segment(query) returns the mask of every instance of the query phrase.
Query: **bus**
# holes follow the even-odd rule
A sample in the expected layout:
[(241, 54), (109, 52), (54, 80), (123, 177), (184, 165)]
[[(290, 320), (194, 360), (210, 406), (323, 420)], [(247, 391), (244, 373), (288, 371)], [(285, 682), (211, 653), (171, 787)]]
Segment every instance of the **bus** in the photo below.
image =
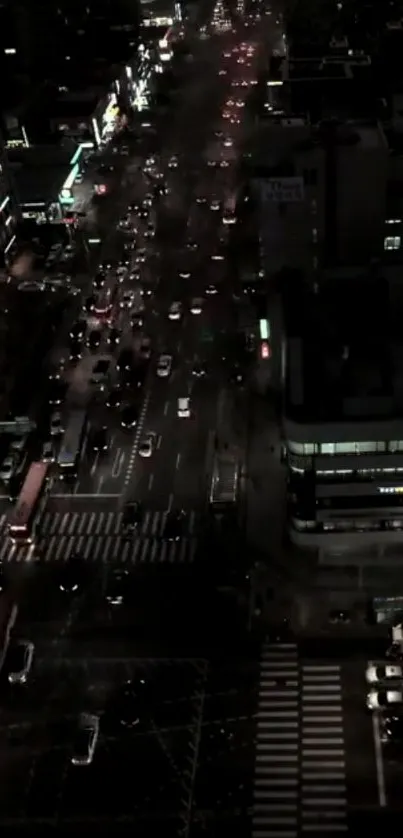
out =
[(36, 528), (47, 500), (47, 491), (49, 487), (49, 477), (50, 463), (34, 462), (30, 466), (17, 501), (10, 514), (8, 521), (8, 532), (13, 542), (30, 544), (34, 542)]
[(210, 509), (215, 517), (220, 517), (226, 513), (236, 509), (238, 499), (239, 483), (239, 461), (237, 456), (229, 451), (220, 453), (216, 452), (214, 457), (209, 499)]
[(87, 426), (87, 412), (86, 408), (71, 411), (63, 437), (57, 461), (60, 476), (63, 478), (73, 478), (77, 476), (78, 468), (86, 438)]
[(2, 668), (6, 657), (12, 634), (18, 614), (18, 605), (8, 591), (1, 591), (0, 594), (0, 672)]

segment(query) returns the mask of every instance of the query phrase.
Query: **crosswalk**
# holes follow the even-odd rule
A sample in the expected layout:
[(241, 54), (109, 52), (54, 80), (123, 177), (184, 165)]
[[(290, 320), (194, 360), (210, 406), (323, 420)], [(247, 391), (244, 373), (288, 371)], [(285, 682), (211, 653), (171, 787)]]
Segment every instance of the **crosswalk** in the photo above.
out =
[[(118, 537), (122, 535), (123, 513), (119, 511), (99, 511), (54, 512), (47, 511), (43, 514), (40, 525), (41, 537), (56, 536), (105, 536)], [(141, 524), (138, 529), (138, 537), (153, 538), (161, 538), (163, 534), (168, 512), (156, 510), (148, 510), (144, 514)], [(183, 535), (188, 537), (194, 535), (196, 530), (196, 515), (194, 511), (190, 511), (184, 520), (183, 529)], [(1, 515), (0, 520), (0, 531), (4, 528), (6, 521), (6, 515)]]
[(163, 535), (167, 512), (155, 511), (147, 511), (137, 533), (131, 539), (122, 535), (122, 513), (117, 511), (107, 512), (82, 512), (45, 512), (42, 518), (40, 534), (35, 547), (13, 545), (5, 533), (6, 516), (0, 516), (0, 530), (3, 534), (0, 538), (0, 563), (15, 562), (19, 563), (36, 561), (47, 562), (66, 562), (74, 554), (78, 553), (88, 562), (131, 564), (192, 563), (195, 559), (197, 545), (196, 528), (196, 517), (194, 512), (190, 512), (186, 519), (182, 538), (177, 541), (171, 542), (164, 540)]
[(292, 642), (265, 646), (262, 652), (257, 727), (252, 838), (293, 838), (325, 835), (329, 837), (348, 833), (346, 787), (346, 776), (340, 666), (321, 663), (307, 664), (299, 661), (297, 645)]

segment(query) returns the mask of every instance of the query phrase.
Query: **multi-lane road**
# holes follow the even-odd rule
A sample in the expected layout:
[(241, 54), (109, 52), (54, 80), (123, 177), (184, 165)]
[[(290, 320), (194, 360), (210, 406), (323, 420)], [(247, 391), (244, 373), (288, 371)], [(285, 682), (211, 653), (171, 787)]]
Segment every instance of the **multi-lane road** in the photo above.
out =
[[(72, 406), (87, 400), (92, 424), (108, 426), (109, 452), (95, 455), (87, 445), (74, 487), (55, 479), (42, 530), (41, 556), (62, 560), (83, 547), (88, 558), (139, 561), (189, 561), (194, 557), (197, 526), (192, 523), (202, 515), (208, 495), (209, 468), (215, 435), (223, 421), (222, 405), (228, 396), (231, 361), (223, 350), (224, 343), (237, 328), (231, 284), (226, 258), (230, 228), (223, 223), (225, 203), (237, 190), (237, 165), (244, 134), (244, 105), (255, 78), (259, 47), (253, 28), (239, 28), (195, 43), (192, 62), (180, 82), (170, 118), (160, 118), (158, 141), (159, 150), (150, 155), (145, 147), (141, 157), (138, 147), (128, 156), (119, 158), (116, 174), (121, 187), (110, 194), (110, 206), (100, 212), (100, 231), (107, 220), (110, 231), (98, 259), (119, 262), (127, 233), (116, 227), (132, 201), (142, 202), (153, 189), (153, 173), (160, 174), (169, 194), (155, 197), (146, 221), (133, 210), (129, 226), (137, 231), (136, 247), (131, 256), (131, 266), (119, 287), (113, 322), (105, 327), (90, 315), (88, 328), (101, 327), (102, 339), (98, 350), (83, 349), (83, 358), (74, 366), (69, 361), (69, 346), (59, 345), (54, 353), (56, 365), (60, 358), (68, 388), (64, 411), (67, 417)], [(137, 353), (143, 337), (149, 337), (152, 355), (145, 383), (137, 425), (131, 432), (121, 428), (119, 410), (106, 407), (107, 396), (96, 394), (90, 377), (99, 359), (111, 359), (112, 367), (121, 348), (130, 344)], [(117, 541), (119, 514), (126, 501), (139, 500), (146, 511), (142, 537), (135, 546)], [(185, 535), (186, 541), (169, 549), (156, 539), (168, 510), (184, 509), (191, 523)], [(144, 326), (134, 334), (130, 324), (130, 311), (122, 305), (125, 293), (133, 290), (132, 270), (138, 268), (141, 284), (151, 295), (145, 298)], [(172, 371), (168, 378), (157, 377), (156, 368), (161, 353), (172, 357)], [(26, 551), (3, 544), (1, 559), (23, 561)], [(154, 447), (150, 458), (138, 456), (142, 440), (148, 433), (153, 433)], [(111, 326), (118, 326), (122, 334), (118, 348), (112, 350), (107, 341)], [(190, 398), (190, 419), (178, 418), (178, 398)], [(169, 320), (169, 309), (173, 302), (181, 303), (181, 319)], [(191, 314), (193, 298), (202, 298), (201, 313)], [(152, 240), (145, 236), (150, 222), (156, 230)], [(144, 170), (152, 155), (151, 178)], [(194, 375), (202, 366), (204, 377)], [(46, 515), (53, 520), (49, 530)], [(88, 279), (87, 294), (92, 289)]]

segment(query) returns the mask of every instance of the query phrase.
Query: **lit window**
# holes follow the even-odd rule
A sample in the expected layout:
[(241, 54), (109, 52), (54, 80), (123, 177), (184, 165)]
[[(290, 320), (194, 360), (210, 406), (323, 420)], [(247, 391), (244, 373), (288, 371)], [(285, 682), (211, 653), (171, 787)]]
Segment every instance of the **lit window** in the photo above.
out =
[(317, 242), (318, 234), (317, 228), (313, 228), (312, 231), (312, 239), (315, 244)]
[(388, 251), (401, 249), (400, 248), (401, 244), (401, 237), (399, 236), (387, 236), (384, 240), (384, 249)]
[(15, 55), (17, 51), (16, 48), (5, 48), (4, 51), (5, 54), (8, 55)]
[(398, 219), (392, 218), (394, 219), (386, 219), (385, 223), (391, 225), (403, 223), (401, 221), (401, 219)]

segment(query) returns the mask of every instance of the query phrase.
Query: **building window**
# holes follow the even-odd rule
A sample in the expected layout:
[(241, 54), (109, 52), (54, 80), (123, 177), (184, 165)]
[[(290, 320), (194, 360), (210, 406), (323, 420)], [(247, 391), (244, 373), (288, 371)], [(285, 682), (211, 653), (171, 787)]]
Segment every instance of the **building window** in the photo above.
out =
[(384, 239), (384, 249), (388, 251), (397, 250), (399, 250), (401, 245), (401, 237), (399, 236), (386, 236)]
[(399, 219), (386, 219), (385, 222), (386, 224), (391, 225), (401, 224), (403, 220)]
[(388, 446), (388, 450), (391, 452), (403, 452), (403, 441), (395, 440), (397, 441), (389, 441)]

